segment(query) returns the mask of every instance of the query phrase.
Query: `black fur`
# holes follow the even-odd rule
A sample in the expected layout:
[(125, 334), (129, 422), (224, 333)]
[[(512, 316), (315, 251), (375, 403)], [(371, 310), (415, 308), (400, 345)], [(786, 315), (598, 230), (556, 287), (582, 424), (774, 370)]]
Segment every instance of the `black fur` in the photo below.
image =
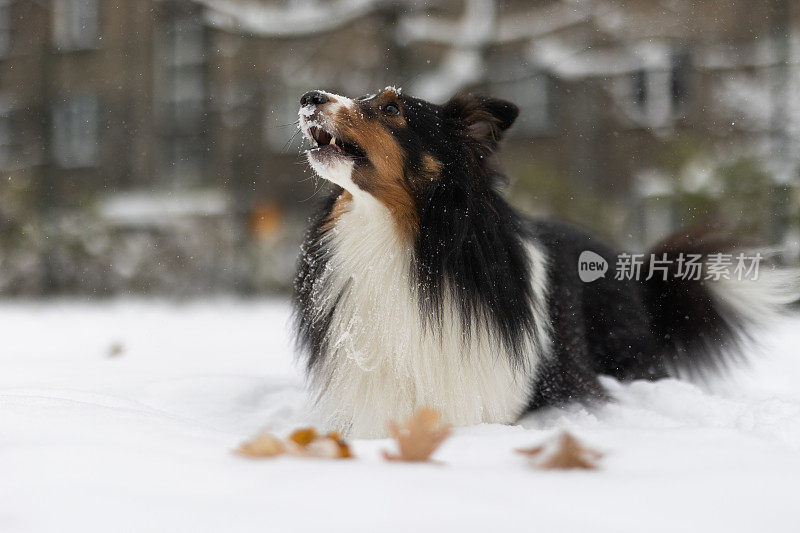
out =
[[(442, 111), (444, 130), (449, 133), (432, 153), (443, 165), (443, 173), (421, 196), (419, 232), (415, 245), (423, 317), (434, 317), (434, 327), (441, 318), (448, 296), (459, 308), (465, 339), (469, 339), (473, 326), (485, 328), (499, 336), (516, 364), (521, 364), (524, 358), (522, 337), (533, 328), (532, 296), (530, 285), (530, 270), (523, 244), (528, 237), (525, 220), (500, 197), (496, 189), (503, 178), (489, 159), (490, 149), (483, 139), (473, 137), (468, 123), (463, 120), (464, 108), (452, 101)], [(518, 114), (515, 105), (495, 106), (514, 117), (499, 125), (497, 133), (488, 141), (492, 145)], [(481, 103), (494, 102), (485, 98)]]
[(301, 352), (307, 355), (306, 366), (308, 371), (318, 363), (326, 351), (326, 343), (325, 336), (336, 309), (335, 303), (324, 317), (318, 317), (313, 311), (319, 307), (315, 299), (315, 286), (328, 264), (330, 253), (323, 239), (325, 232), (323, 225), (327, 219), (333, 206), (341, 191), (327, 196), (306, 234), (302, 245), (298, 262), (298, 270), (293, 284), (294, 292), (293, 306), (297, 346)]

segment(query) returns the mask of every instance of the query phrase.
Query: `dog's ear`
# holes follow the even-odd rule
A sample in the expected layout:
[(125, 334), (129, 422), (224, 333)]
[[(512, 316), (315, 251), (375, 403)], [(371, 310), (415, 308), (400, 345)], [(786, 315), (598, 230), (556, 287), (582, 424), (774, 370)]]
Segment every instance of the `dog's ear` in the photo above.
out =
[(496, 149), (506, 130), (513, 124), (519, 113), (519, 108), (514, 104), (504, 100), (478, 95), (460, 95), (454, 97), (445, 104), (445, 114), (458, 119), (463, 123), (469, 135), (492, 150)]

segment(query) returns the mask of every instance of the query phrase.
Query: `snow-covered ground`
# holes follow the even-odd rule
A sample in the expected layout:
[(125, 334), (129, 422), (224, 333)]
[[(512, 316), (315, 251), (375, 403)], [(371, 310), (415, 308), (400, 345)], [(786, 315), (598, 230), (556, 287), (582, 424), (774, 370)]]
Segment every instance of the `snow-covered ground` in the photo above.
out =
[[(144, 301), (100, 303), (0, 303), (0, 532), (134, 532), (447, 531), (622, 532), (800, 531), (798, 484), (800, 470), (800, 321), (786, 322), (767, 334), (768, 348), (748, 368), (703, 385), (671, 380), (657, 383), (607, 384), (619, 401), (594, 409), (575, 407), (530, 416), (521, 426), (484, 425), (457, 429), (435, 456), (441, 464), (386, 463), (379, 451), (393, 447), (389, 441), (354, 441), (355, 461), (285, 458), (248, 461), (231, 453), (239, 443), (266, 426), (279, 436), (304, 422), (302, 381), (291, 360), (287, 303), (220, 301), (179, 305)], [(598, 472), (532, 470), (513, 448), (536, 444), (562, 428), (607, 453)]]

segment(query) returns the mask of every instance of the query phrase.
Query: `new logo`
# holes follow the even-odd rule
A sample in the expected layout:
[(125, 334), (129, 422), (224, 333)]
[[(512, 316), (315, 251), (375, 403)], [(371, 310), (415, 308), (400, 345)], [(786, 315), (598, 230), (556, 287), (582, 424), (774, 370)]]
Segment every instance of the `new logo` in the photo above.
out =
[(604, 276), (608, 269), (608, 263), (603, 257), (596, 253), (591, 251), (583, 251), (580, 255), (578, 261), (578, 271), (581, 281), (586, 282), (592, 282)]

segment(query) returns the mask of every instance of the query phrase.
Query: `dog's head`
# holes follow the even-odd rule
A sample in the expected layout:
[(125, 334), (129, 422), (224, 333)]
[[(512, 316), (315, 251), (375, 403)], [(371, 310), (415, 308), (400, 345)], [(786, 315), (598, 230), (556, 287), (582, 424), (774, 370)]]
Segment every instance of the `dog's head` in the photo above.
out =
[(471, 171), (485, 166), (506, 131), (518, 116), (518, 108), (510, 102), (479, 96), (457, 96), (443, 105), (437, 105), (405, 95), (399, 89), (387, 88), (379, 93), (352, 99), (322, 91), (311, 91), (303, 95), (299, 112), (301, 129), (313, 146), (306, 152), (311, 166), (322, 177), (344, 188), (357, 201), (361, 198), (376, 199), (387, 207), (401, 227), (413, 231), (426, 198), (444, 179), (469, 181), (470, 177), (481, 173)]

